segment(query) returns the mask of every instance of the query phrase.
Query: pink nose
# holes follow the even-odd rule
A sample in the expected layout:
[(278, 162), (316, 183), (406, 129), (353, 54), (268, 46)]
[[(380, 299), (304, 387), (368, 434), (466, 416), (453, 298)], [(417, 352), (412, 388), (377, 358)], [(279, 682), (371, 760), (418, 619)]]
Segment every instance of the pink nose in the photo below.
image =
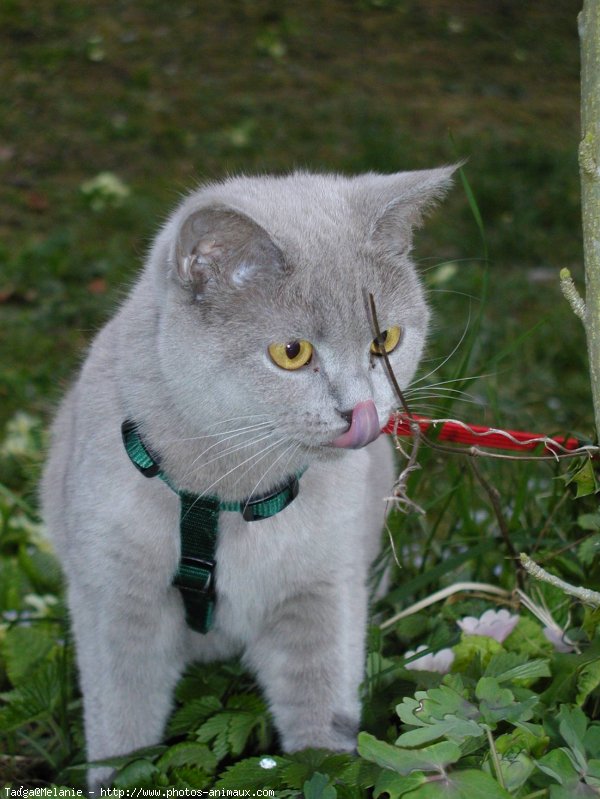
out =
[(364, 446), (376, 439), (379, 435), (380, 431), (379, 419), (375, 405), (372, 400), (367, 400), (356, 405), (352, 412), (350, 428), (344, 433), (331, 442), (331, 446), (342, 448), (359, 448)]

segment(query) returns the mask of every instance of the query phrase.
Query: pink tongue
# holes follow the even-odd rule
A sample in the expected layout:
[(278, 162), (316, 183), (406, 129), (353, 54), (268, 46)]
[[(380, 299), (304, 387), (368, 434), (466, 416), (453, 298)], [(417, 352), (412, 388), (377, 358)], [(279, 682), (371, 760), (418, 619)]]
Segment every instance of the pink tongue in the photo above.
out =
[(379, 435), (380, 431), (379, 419), (375, 405), (371, 399), (363, 402), (358, 403), (353, 410), (351, 425), (348, 431), (339, 436), (331, 442), (331, 446), (342, 448), (358, 448), (362, 447), (376, 439)]

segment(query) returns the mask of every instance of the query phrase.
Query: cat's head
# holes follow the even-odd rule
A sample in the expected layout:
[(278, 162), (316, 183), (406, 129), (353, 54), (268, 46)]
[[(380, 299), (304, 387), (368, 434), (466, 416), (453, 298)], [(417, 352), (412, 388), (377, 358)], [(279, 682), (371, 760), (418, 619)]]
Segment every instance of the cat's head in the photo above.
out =
[[(379, 348), (385, 346), (400, 386), (408, 386), (420, 359), (426, 337), (428, 312), (421, 284), (410, 258), (412, 232), (428, 209), (450, 184), (453, 166), (438, 169), (385, 175), (368, 174), (352, 178), (298, 173), (283, 177), (235, 178), (203, 188), (186, 199), (162, 231), (153, 255), (161, 308), (160, 360), (177, 407), (190, 419), (197, 418), (199, 429), (237, 418), (240, 426), (256, 424), (255, 437), (269, 436), (274, 445), (329, 455), (339, 448), (363, 446), (375, 437), (397, 404)], [(386, 332), (384, 345), (375, 341), (368, 310), (368, 293), (374, 297), (381, 330)]]

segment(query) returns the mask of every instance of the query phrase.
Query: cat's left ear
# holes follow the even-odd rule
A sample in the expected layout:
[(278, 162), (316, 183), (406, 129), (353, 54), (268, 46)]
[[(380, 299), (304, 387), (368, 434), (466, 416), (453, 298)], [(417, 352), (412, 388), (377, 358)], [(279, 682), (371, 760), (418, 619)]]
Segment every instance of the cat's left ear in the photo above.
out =
[(227, 207), (205, 207), (192, 212), (181, 224), (177, 238), (175, 264), (177, 276), (183, 285), (192, 288), (197, 296), (201, 296), (212, 283), (241, 287), (253, 281), (260, 274), (279, 272), (284, 270), (283, 255), (265, 230), (246, 215)]
[(441, 168), (398, 173), (390, 175), (373, 175), (365, 176), (367, 183), (365, 187), (370, 207), (372, 223), (371, 237), (376, 242), (381, 244), (395, 255), (406, 253), (412, 246), (412, 231), (421, 225), (425, 216), (445, 194), (452, 184), (453, 173), (462, 165), (457, 164)]

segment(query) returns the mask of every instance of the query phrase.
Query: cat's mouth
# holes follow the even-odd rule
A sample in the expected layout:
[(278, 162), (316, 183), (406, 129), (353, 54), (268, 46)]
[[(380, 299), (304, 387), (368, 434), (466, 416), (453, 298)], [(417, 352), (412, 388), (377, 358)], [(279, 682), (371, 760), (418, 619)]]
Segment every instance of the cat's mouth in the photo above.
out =
[(375, 404), (371, 399), (363, 402), (358, 403), (353, 410), (349, 429), (329, 443), (330, 447), (355, 449), (363, 447), (375, 440), (379, 435), (381, 430), (378, 413)]

